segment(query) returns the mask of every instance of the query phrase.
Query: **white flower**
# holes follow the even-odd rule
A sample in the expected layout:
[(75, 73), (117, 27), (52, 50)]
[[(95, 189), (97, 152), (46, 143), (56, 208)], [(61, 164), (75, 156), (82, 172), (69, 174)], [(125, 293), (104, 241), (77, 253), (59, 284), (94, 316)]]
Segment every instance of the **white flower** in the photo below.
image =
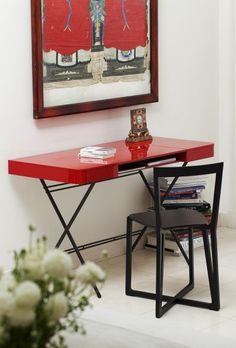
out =
[(10, 311), (11, 312), (14, 306), (14, 299), (13, 294), (7, 291), (3, 290), (1, 290), (0, 293), (0, 317), (7, 315)]
[(68, 311), (68, 302), (66, 297), (64, 293), (63, 292), (59, 292), (49, 297), (48, 304), (47, 302), (46, 308), (50, 315), (53, 320), (57, 320), (65, 316), (67, 316), (66, 315)]
[(18, 326), (26, 327), (32, 323), (35, 317), (35, 314), (33, 310), (31, 309), (15, 306), (12, 311), (8, 314), (8, 318), (11, 326), (17, 327)]
[(24, 257), (23, 264), (23, 269), (27, 271), (31, 279), (36, 280), (43, 279), (44, 273), (44, 268), (39, 254), (35, 251), (34, 253), (29, 253)]
[(17, 306), (28, 310), (32, 309), (33, 307), (37, 305), (41, 298), (41, 290), (37, 284), (31, 281), (24, 281), (17, 286), (15, 292), (15, 301)]
[(11, 273), (5, 273), (2, 277), (1, 281), (0, 282), (0, 290), (13, 291), (15, 289), (16, 285), (16, 281), (14, 277)]
[(104, 271), (97, 265), (94, 262), (88, 261), (86, 263), (79, 267), (76, 271), (76, 279), (81, 282), (87, 284), (95, 285), (96, 282), (102, 282), (104, 281), (106, 276)]
[(58, 249), (55, 249), (50, 251), (44, 256), (43, 263), (46, 274), (47, 273), (53, 277), (63, 277), (67, 275), (71, 272), (72, 268), (72, 261), (69, 255), (62, 251)]

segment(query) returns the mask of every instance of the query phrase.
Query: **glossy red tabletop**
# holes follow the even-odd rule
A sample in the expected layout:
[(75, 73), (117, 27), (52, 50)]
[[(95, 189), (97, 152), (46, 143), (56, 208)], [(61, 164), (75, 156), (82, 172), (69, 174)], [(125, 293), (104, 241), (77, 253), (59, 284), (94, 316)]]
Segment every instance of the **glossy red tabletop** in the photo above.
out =
[(214, 156), (214, 143), (159, 137), (155, 137), (150, 141), (146, 141), (131, 143), (127, 143), (123, 140), (95, 145), (101, 146), (116, 147), (116, 157), (103, 160), (97, 159), (80, 158), (78, 155), (80, 148), (76, 148), (62, 151), (9, 160), (9, 174), (49, 180), (67, 183), (84, 184), (106, 180), (118, 177), (120, 172), (124, 169), (126, 165), (145, 166), (150, 161), (164, 160), (170, 158), (175, 158), (175, 162), (189, 162)]

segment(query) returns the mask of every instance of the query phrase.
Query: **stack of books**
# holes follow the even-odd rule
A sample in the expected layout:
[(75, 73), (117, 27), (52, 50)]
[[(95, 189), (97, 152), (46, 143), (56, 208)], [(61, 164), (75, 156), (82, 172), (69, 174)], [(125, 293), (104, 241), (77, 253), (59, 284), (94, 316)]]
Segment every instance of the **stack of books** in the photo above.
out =
[(81, 148), (79, 152), (79, 157), (84, 158), (90, 158), (105, 159), (115, 157), (116, 152), (116, 148), (110, 147), (109, 147), (90, 146), (82, 148)]
[[(164, 248), (166, 253), (172, 254), (176, 256), (181, 256), (182, 254), (170, 231), (166, 230), (168, 231), (165, 231), (165, 237)], [(146, 248), (150, 249), (155, 249), (156, 247), (156, 233), (157, 232), (153, 231), (147, 234), (147, 239), (145, 245)], [(181, 232), (181, 234), (177, 235), (177, 237), (180, 243), (184, 250), (188, 253), (188, 234), (186, 230)], [(195, 231), (193, 234), (193, 247), (196, 248), (201, 247), (203, 244), (203, 240), (202, 235), (200, 231)]]
[[(174, 209), (183, 208), (195, 209), (199, 211), (205, 215), (210, 223), (211, 217), (211, 208), (210, 203), (206, 202), (202, 197), (203, 190), (206, 188), (207, 182), (207, 177), (189, 177), (179, 178), (177, 182), (167, 196), (164, 198), (163, 205), (166, 209)], [(167, 230), (165, 233), (165, 251), (177, 255), (181, 255), (180, 249), (175, 241), (173, 236), (171, 232)], [(184, 228), (177, 228), (179, 229), (174, 229), (175, 235), (185, 251), (188, 252), (188, 231)], [(194, 229), (193, 234), (193, 243), (194, 249), (203, 245), (202, 232), (198, 229)], [(156, 248), (156, 239), (155, 232), (150, 232), (147, 236), (147, 240), (145, 246), (149, 248)], [(172, 180), (171, 178), (162, 178), (160, 185), (161, 187), (161, 195), (163, 198), (168, 187)], [(148, 209), (150, 210), (155, 209), (152, 207)]]
[[(189, 207), (199, 205), (199, 206), (205, 202), (202, 198), (202, 191), (206, 188), (207, 182), (207, 178), (198, 176), (194, 177), (185, 177), (179, 178), (172, 189), (169, 193), (164, 199), (163, 204), (166, 208), (183, 207)], [(165, 196), (166, 190), (171, 183), (174, 178), (162, 178), (161, 185), (161, 196)]]

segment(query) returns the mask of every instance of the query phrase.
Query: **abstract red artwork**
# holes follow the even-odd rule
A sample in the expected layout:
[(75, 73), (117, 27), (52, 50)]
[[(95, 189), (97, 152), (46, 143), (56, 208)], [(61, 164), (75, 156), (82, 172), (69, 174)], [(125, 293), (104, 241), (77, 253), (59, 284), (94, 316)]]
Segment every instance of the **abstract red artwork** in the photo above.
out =
[(157, 101), (157, 0), (36, 0), (32, 0), (33, 63), (34, 87), (34, 118), (41, 118), (102, 109)]

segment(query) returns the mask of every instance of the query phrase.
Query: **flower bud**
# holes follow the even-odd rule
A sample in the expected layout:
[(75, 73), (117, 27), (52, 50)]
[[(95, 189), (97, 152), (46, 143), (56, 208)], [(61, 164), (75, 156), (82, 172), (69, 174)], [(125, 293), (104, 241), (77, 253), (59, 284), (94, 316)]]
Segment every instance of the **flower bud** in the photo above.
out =
[(58, 320), (66, 315), (68, 310), (68, 302), (66, 297), (64, 293), (63, 292), (59, 292), (55, 294), (51, 296), (50, 295), (48, 302), (46, 306), (46, 310), (48, 311), (51, 316), (52, 319), (54, 320)]
[(31, 281), (24, 281), (17, 286), (15, 292), (15, 297), (16, 305), (23, 308), (31, 309), (37, 305), (41, 298), (41, 290), (37, 284)]
[(45, 254), (43, 261), (44, 268), (47, 273), (51, 276), (57, 278), (63, 277), (69, 275), (72, 269), (72, 261), (69, 255), (62, 251), (58, 249), (53, 249), (55, 250), (51, 250)]

